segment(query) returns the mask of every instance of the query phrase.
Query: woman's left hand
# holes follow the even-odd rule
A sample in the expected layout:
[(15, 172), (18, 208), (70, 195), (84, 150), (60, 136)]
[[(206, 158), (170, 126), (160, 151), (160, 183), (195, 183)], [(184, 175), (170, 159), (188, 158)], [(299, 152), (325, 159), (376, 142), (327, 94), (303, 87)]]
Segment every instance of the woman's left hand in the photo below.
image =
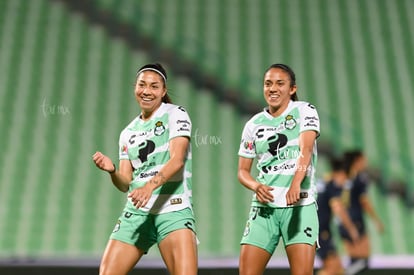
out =
[(133, 190), (128, 194), (128, 198), (131, 198), (131, 200), (133, 204), (137, 209), (141, 207), (145, 207), (151, 197), (153, 190), (153, 189), (148, 183), (141, 187), (137, 188)]

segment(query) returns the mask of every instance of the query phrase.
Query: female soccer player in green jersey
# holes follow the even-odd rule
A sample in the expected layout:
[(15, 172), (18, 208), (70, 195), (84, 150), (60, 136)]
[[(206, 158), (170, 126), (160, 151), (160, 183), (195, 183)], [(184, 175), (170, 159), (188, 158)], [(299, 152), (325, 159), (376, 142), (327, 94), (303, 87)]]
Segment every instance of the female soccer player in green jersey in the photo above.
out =
[[(295, 74), (286, 64), (273, 64), (264, 74), (264, 97), (268, 106), (261, 112), (252, 117), (246, 124), (243, 131), (239, 152), (238, 178), (242, 185), (254, 192), (250, 213), (241, 242), (241, 248), (239, 265), (240, 275), (257, 274), (263, 274), (265, 268), (281, 238), (283, 239), (290, 266), (291, 274), (296, 275), (313, 274), (314, 260), (319, 228), (315, 199), (316, 187), (314, 175), (317, 155), (316, 146), (316, 139), (319, 134), (319, 118), (315, 107), (307, 102), (297, 100), (296, 92), (297, 88)], [(252, 163), (257, 158), (258, 177), (254, 179), (251, 174)]]
[(197, 275), (197, 242), (195, 232), (195, 222), (192, 208), (191, 179), (191, 149), (190, 145), (191, 129), (191, 121), (185, 109), (171, 103), (167, 93), (167, 75), (163, 67), (159, 64), (148, 64), (138, 70), (135, 88), (135, 96), (140, 108), (140, 113), (121, 133), (119, 141), (119, 169), (118, 171), (110, 158), (98, 151), (94, 154), (93, 159), (97, 167), (108, 172), (114, 185), (122, 192), (128, 192), (128, 199), (124, 209), (111, 235), (102, 259), (100, 267), (100, 274), (127, 274), (153, 245), (157, 243), (163, 259), (170, 273), (174, 275)]

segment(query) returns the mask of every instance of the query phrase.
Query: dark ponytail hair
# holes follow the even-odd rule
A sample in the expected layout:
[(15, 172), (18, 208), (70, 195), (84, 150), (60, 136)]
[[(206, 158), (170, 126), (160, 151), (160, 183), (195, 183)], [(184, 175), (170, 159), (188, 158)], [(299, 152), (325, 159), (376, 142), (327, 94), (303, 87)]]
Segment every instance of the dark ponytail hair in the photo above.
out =
[[(266, 70), (266, 74), (270, 69), (277, 68), (281, 69), (284, 71), (289, 74), (290, 80), (290, 85), (292, 88), (295, 84), (296, 86), (296, 77), (294, 71), (288, 66), (284, 64), (276, 63), (278, 64), (273, 64)], [(298, 101), (298, 97), (296, 92), (292, 95), (291, 96), (291, 100), (294, 101)]]
[[(159, 74), (161, 77), (163, 81), (164, 85), (164, 87), (167, 87), (166, 83), (167, 79), (167, 74), (165, 70), (162, 65), (158, 63), (153, 63), (155, 64), (147, 64), (143, 66), (137, 71), (136, 78), (138, 78), (139, 74), (145, 71), (153, 71)], [(162, 102), (167, 103), (172, 103), (171, 99), (168, 94), (167, 92), (162, 99)]]

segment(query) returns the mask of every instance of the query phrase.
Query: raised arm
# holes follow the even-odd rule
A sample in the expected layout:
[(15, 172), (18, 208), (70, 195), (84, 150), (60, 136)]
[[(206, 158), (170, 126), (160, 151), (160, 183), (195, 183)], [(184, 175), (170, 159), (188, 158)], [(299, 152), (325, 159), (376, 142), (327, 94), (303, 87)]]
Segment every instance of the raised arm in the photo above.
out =
[(114, 164), (110, 158), (100, 152), (96, 152), (93, 156), (93, 160), (98, 168), (109, 173), (111, 177), (113, 183), (117, 189), (123, 192), (127, 192), (129, 188), (129, 185), (132, 179), (132, 166), (129, 160), (120, 160), (119, 165), (119, 170), (117, 170)]

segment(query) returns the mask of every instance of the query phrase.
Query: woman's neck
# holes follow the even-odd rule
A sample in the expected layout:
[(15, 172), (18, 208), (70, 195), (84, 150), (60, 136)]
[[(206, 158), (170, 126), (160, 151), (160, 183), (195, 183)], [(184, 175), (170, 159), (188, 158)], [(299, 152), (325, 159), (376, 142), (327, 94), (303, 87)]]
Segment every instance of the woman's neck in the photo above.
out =
[(279, 116), (288, 108), (289, 102), (288, 103), (282, 106), (274, 107), (268, 106), (267, 110), (270, 115), (274, 117), (278, 117)]
[(157, 107), (152, 110), (150, 110), (146, 111), (141, 109), (140, 119), (144, 121), (150, 120), (154, 113), (159, 109), (162, 104), (161, 102), (161, 104), (157, 106)]

